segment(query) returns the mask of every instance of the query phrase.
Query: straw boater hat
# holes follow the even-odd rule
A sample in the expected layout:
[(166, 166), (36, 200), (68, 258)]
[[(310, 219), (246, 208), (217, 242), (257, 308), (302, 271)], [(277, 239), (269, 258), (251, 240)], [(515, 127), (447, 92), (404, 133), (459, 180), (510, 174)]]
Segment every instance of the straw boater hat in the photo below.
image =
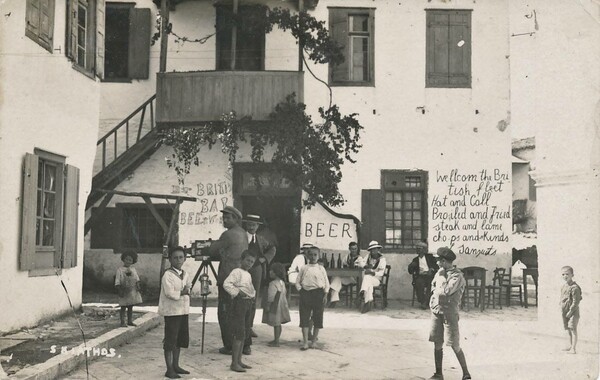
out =
[(242, 214), (237, 208), (230, 206), (226, 206), (222, 211), (221, 209), (221, 213), (227, 213), (231, 214), (235, 216), (240, 220), (242, 219)]
[(241, 221), (246, 222), (254, 222), (260, 224), (262, 224), (260, 216), (253, 214), (247, 214), (245, 218)]
[(301, 249), (306, 249), (314, 247), (315, 246), (311, 243), (303, 243), (301, 247)]
[(368, 246), (367, 250), (370, 251), (373, 249), (378, 248), (384, 248), (376, 241), (371, 241)]

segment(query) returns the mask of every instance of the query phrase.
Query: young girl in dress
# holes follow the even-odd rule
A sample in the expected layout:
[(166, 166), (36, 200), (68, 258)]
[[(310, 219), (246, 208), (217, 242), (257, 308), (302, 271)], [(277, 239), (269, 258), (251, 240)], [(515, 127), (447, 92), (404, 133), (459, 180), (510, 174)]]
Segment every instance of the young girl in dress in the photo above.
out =
[[(135, 268), (131, 266), (137, 262), (137, 252), (129, 251), (121, 254), (121, 259), (123, 263), (123, 267), (118, 268), (116, 273), (115, 284), (119, 295), (120, 315), (121, 327), (131, 326), (135, 326), (132, 320), (133, 306), (134, 305), (142, 303), (139, 283), (140, 279)], [(125, 322), (125, 312), (127, 309), (127, 325)]]
[(282, 325), (290, 321), (289, 307), (287, 302), (286, 287), (283, 279), (285, 278), (285, 271), (284, 266), (280, 263), (272, 263), (270, 270), (270, 275), (271, 281), (268, 288), (268, 295), (266, 307), (263, 311), (263, 318), (262, 322), (274, 327), (274, 340), (268, 343), (269, 346), (274, 347), (279, 347), (279, 340), (282, 330)]

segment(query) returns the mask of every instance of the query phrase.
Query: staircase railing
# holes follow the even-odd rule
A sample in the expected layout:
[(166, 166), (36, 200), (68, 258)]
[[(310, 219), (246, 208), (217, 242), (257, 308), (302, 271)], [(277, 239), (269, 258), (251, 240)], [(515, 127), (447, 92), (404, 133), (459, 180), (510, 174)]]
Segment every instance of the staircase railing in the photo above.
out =
[[(155, 128), (155, 115), (154, 110), (156, 93), (102, 137), (97, 141), (97, 150), (101, 148), (101, 170), (105, 169), (107, 165), (107, 145), (112, 145), (112, 158), (111, 162), (113, 162), (123, 153), (136, 143), (149, 132)], [(139, 122), (135, 136), (135, 141), (130, 141), (130, 127), (130, 122), (133, 123), (136, 116), (139, 116)], [(118, 136), (123, 134), (123, 127), (124, 129), (125, 149), (119, 154), (119, 149)], [(149, 108), (149, 116), (150, 122), (143, 136), (142, 133), (145, 128), (144, 122), (147, 112)], [(107, 140), (112, 138), (112, 144), (107, 144)], [(135, 128), (135, 124), (131, 127)]]

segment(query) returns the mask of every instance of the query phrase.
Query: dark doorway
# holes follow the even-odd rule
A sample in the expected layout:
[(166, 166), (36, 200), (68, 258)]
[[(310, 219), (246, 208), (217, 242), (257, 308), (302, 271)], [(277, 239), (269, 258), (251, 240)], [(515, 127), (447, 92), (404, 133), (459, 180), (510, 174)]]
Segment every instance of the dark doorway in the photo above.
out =
[(299, 253), (300, 229), (301, 190), (286, 179), (269, 164), (237, 163), (233, 169), (233, 188), (234, 204), (244, 215), (251, 214), (260, 215), (267, 223), (267, 228), (263, 228), (262, 234), (268, 237), (271, 233), (272, 239), (277, 239), (277, 250), (275, 261), (285, 263), (290, 263), (295, 255)]

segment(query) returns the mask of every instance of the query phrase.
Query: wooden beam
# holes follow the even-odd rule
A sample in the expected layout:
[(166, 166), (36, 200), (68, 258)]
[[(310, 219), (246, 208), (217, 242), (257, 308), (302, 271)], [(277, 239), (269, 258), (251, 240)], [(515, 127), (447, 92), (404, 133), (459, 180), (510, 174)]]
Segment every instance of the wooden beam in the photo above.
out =
[(166, 72), (167, 64), (168, 35), (169, 15), (169, 7), (168, 0), (161, 0), (161, 6), (160, 10), (161, 14), (161, 36), (160, 55), (159, 72)]
[(89, 220), (85, 223), (84, 230), (84, 237), (88, 233), (93, 225), (103, 212), (113, 196), (113, 194), (107, 193), (99, 205), (95, 213), (92, 214)]
[(171, 241), (173, 231), (178, 218), (180, 204), (184, 201), (179, 198), (176, 202), (169, 225), (168, 230), (166, 234), (163, 246), (163, 252), (161, 261), (161, 265), (159, 275), (159, 284), (161, 284), (162, 276), (166, 268), (166, 263), (168, 260), (168, 248)]
[(156, 209), (152, 203), (151, 199), (147, 196), (143, 196), (142, 198), (143, 198), (146, 204), (150, 211), (165, 233), (166, 234), (168, 233), (169, 229), (169, 228), (166, 223)]
[(99, 189), (94, 191), (110, 194), (123, 196), (144, 197), (172, 200), (178, 200), (195, 202), (198, 200), (193, 197), (172, 195), (160, 194), (140, 192), (127, 192), (123, 191)]
[[(234, 23), (232, 24), (231, 41), (231, 63), (230, 67), (232, 71), (236, 69), (236, 60), (237, 38), (237, 26), (235, 22)], [(234, 21), (237, 21), (236, 20), (238, 12), (238, 0), (233, 0), (233, 15)]]

